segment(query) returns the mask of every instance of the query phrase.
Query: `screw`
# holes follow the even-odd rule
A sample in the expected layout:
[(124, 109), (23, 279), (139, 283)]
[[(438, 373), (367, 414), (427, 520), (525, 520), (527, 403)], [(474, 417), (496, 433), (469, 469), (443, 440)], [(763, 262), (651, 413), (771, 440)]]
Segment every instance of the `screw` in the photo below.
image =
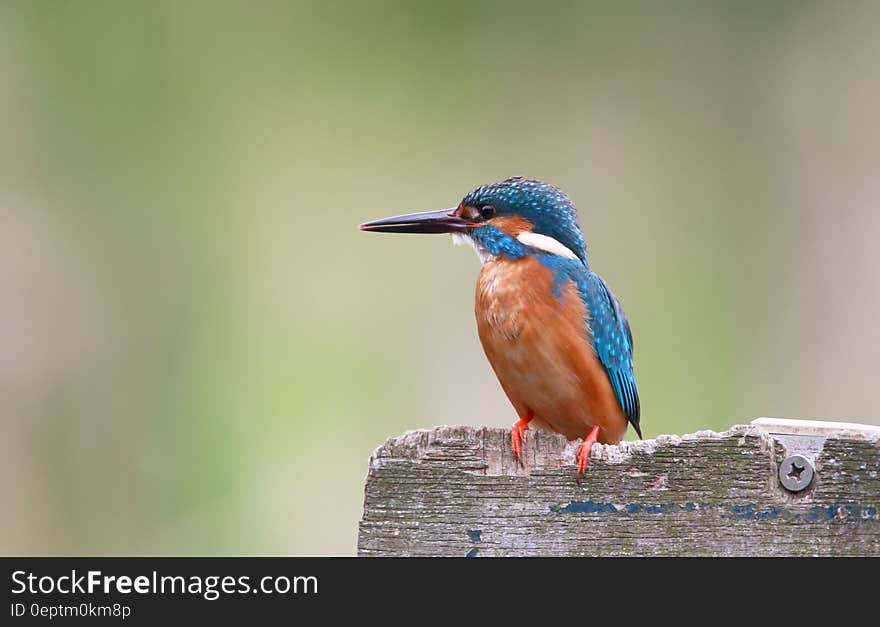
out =
[(810, 461), (806, 458), (800, 455), (793, 455), (786, 458), (779, 467), (779, 479), (784, 488), (792, 492), (800, 492), (810, 485), (814, 476), (814, 470)]

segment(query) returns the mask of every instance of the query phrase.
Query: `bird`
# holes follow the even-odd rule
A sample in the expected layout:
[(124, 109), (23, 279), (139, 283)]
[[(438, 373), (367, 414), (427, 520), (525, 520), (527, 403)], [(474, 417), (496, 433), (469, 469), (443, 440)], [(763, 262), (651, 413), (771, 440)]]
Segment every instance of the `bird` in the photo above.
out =
[(472, 189), (455, 208), (394, 216), (361, 224), (359, 229), (369, 232), (438, 234), (451, 234), (456, 243), (474, 247), (481, 262), (476, 288), (475, 307), (478, 334), (483, 350), (518, 418), (510, 431), (512, 455), (521, 463), (526, 429), (533, 427), (562, 434), (569, 440), (583, 440), (576, 450), (577, 480), (586, 472), (593, 443), (619, 444), (630, 424), (641, 439), (641, 408), (633, 367), (633, 335), (618, 298), (588, 263), (586, 244), (573, 201), (557, 187), (538, 180), (516, 177)]

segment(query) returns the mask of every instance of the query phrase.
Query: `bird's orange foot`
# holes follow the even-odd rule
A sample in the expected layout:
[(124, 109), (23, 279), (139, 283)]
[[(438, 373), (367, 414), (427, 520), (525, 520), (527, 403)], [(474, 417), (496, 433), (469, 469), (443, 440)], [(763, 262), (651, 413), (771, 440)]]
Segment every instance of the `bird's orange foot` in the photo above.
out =
[(521, 464), (522, 448), (522, 444), (525, 432), (528, 428), (529, 423), (533, 417), (533, 413), (530, 412), (527, 416), (520, 418), (513, 426), (511, 434), (511, 445), (514, 456)]
[(577, 449), (576, 457), (577, 461), (577, 477), (579, 482), (588, 467), (592, 445), (597, 441), (599, 429), (599, 426), (594, 426), (590, 432)]

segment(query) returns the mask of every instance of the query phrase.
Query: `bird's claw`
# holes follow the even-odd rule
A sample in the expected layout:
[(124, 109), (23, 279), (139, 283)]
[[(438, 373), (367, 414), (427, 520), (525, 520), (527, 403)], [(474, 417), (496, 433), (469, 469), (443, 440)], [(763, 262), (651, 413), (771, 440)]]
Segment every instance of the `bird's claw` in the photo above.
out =
[(597, 441), (599, 428), (595, 425), (587, 436), (579, 446), (576, 453), (577, 468), (576, 481), (579, 486), (589, 464), (591, 450), (593, 444)]
[(523, 464), (522, 455), (522, 444), (524, 439), (524, 435), (525, 428), (518, 423), (514, 425), (511, 434), (511, 442), (513, 454), (517, 462), (521, 465)]
[(576, 456), (577, 464), (577, 479), (579, 483), (588, 467), (590, 458), (590, 453), (592, 446), (592, 442), (588, 440), (584, 440), (578, 448)]
[(520, 466), (524, 466), (522, 455), (522, 448), (526, 430), (528, 429), (528, 425), (533, 416), (529, 415), (519, 419), (513, 426), (511, 434), (511, 446), (514, 457)]

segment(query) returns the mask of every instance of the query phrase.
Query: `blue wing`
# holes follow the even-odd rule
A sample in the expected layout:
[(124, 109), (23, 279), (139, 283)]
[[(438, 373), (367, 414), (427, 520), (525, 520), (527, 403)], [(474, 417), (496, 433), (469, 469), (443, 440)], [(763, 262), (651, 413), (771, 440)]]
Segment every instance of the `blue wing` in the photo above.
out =
[(630, 327), (618, 300), (599, 275), (587, 270), (585, 280), (578, 287), (590, 313), (590, 324), (593, 346), (608, 375), (617, 398), (627, 418), (641, 439), (640, 422), (640, 402), (633, 370), (633, 340)]
[(561, 286), (568, 280), (574, 282), (587, 309), (589, 317), (587, 321), (592, 345), (606, 372), (622, 409), (638, 435), (642, 437), (640, 426), (640, 403), (633, 370), (633, 340), (630, 327), (618, 300), (600, 276), (589, 270), (582, 262), (549, 255), (538, 255), (539, 260), (555, 272), (556, 291), (559, 296)]

